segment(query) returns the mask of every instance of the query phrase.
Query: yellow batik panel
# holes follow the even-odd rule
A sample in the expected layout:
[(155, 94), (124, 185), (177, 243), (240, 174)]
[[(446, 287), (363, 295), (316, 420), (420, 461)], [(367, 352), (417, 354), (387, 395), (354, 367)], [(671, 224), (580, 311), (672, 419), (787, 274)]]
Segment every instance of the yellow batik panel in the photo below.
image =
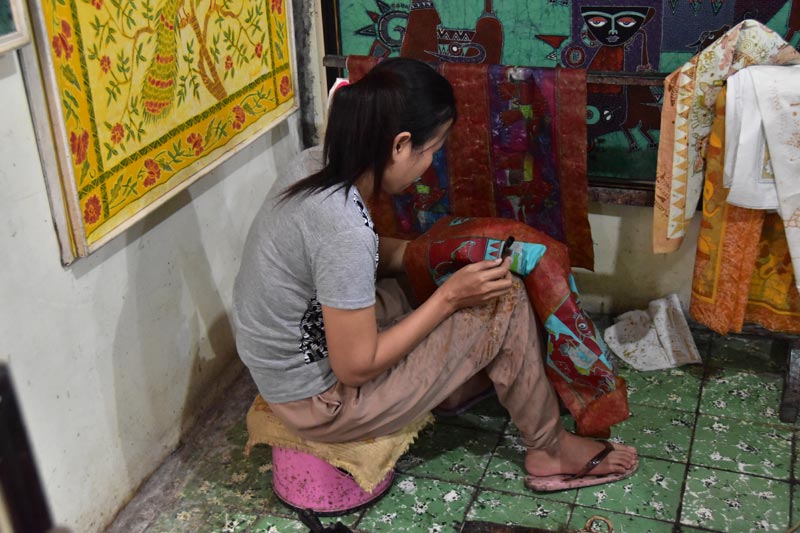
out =
[(283, 4), (283, 0), (271, 0), (273, 5), (274, 9), (270, 18), (270, 25), (271, 37), (273, 45), (272, 50), (275, 67), (275, 82), (277, 93), (278, 102), (283, 102), (293, 98), (293, 84), (291, 79), (290, 58), (290, 52), (288, 36), (288, 23), (285, 16), (282, 16), (282, 10), (287, 7)]
[(800, 295), (797, 288), (783, 222), (778, 214), (770, 213), (765, 218), (757, 251), (753, 275), (750, 281), (745, 319), (758, 323), (771, 330), (796, 333), (800, 332)]
[(71, 167), (88, 245), (96, 242), (127, 221), (167, 198), (168, 193), (271, 124), (294, 106), (288, 15), (285, 0), (43, 0), (44, 18), (48, 33)]

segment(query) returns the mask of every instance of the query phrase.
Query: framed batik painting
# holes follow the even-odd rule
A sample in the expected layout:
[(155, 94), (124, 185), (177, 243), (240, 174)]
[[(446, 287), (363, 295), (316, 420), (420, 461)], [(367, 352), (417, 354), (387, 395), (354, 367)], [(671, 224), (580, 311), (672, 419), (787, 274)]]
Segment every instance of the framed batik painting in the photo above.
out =
[(0, 0), (0, 54), (7, 52), (25, 44), (30, 40), (27, 18), (25, 12), (25, 8), (23, 0)]
[(297, 107), (290, 0), (42, 0), (32, 15), (65, 207), (70, 244), (76, 257), (88, 255), (277, 123)]

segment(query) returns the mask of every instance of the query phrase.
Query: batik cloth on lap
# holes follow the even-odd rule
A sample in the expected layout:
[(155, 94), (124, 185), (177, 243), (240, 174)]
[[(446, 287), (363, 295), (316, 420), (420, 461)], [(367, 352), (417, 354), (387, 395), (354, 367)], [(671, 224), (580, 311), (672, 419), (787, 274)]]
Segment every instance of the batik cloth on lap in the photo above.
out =
[(575, 418), (578, 433), (589, 436), (606, 437), (610, 434), (610, 426), (629, 418), (625, 379), (615, 375), (608, 358), (610, 352), (593, 322), (582, 309), (571, 273), (566, 246), (524, 223), (500, 218), (463, 218), (446, 216), (441, 218), (426, 232), (408, 245), (404, 258), (404, 265), (418, 302), (424, 301), (454, 272), (466, 264), (500, 257), (507, 237), (514, 236), (516, 240), (511, 247), (512, 270), (523, 277), (529, 299), (547, 334), (547, 350), (546, 373), (556, 392)]
[(745, 20), (733, 28), (665, 79), (658, 157), (653, 233), (653, 248), (656, 253), (668, 253), (678, 248), (697, 207), (703, 185), (705, 148), (714, 116), (714, 103), (727, 78), (745, 67), (761, 64), (784, 64), (800, 62), (800, 53), (788, 44), (776, 33), (754, 20)]
[(695, 319), (721, 334), (741, 331), (744, 322), (755, 323), (773, 331), (800, 333), (800, 295), (797, 290), (783, 224), (779, 215), (761, 210), (738, 207), (727, 203), (728, 190), (724, 186), (726, 92), (724, 87), (716, 101), (714, 118), (707, 147), (701, 230), (699, 234), (694, 271), (690, 312)]
[[(594, 260), (591, 233), (588, 220), (588, 183), (586, 165), (586, 72), (581, 69), (524, 68), (493, 65), (438, 63), (435, 67), (452, 85), (456, 96), (458, 117), (446, 146), (435, 155), (433, 165), (406, 193), (391, 199), (384, 197), (373, 215), (379, 234), (410, 239), (422, 234), (443, 216), (498, 217), (522, 221), (568, 246), (571, 265), (592, 269)], [(350, 80), (357, 81), (379, 61), (373, 57), (349, 56), (347, 64)]]

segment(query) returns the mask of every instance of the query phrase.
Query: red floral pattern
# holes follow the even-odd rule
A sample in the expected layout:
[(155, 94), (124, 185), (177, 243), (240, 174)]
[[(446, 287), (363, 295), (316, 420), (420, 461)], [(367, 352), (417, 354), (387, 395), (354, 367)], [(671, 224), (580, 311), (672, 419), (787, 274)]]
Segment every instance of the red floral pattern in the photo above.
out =
[(246, 115), (244, 110), (241, 106), (237, 105), (232, 110), (234, 118), (232, 125), (234, 129), (241, 129), (246, 119)]
[(125, 130), (122, 124), (118, 123), (113, 126), (111, 133), (111, 138), (113, 143), (117, 144), (123, 140), (125, 134)]
[(143, 183), (145, 187), (150, 187), (154, 185), (161, 175), (161, 169), (159, 165), (154, 159), (148, 159), (144, 161), (144, 165), (147, 171), (147, 176)]
[(57, 35), (53, 37), (52, 44), (55, 53), (57, 57), (61, 57), (62, 53), (64, 54), (64, 58), (68, 60), (71, 56), (74, 50), (74, 46), (71, 44), (70, 39), (72, 35), (71, 27), (67, 21), (63, 20), (61, 22), (61, 31)]
[(91, 5), (95, 7), (98, 10), (102, 9), (103, 4), (103, 0), (91, 0)]
[(84, 130), (80, 135), (73, 132), (70, 133), (70, 148), (72, 153), (74, 166), (81, 165), (86, 159), (88, 148), (88, 143), (89, 139), (88, 132)]
[(255, 53), (256, 57), (261, 58), (263, 53), (263, 45), (260, 41), (255, 47)]
[(93, 195), (85, 204), (83, 214), (84, 221), (88, 224), (94, 224), (99, 220), (102, 214), (102, 206), (100, 200), (97, 195)]
[(105, 55), (101, 57), (100, 62), (100, 66), (104, 73), (108, 73), (110, 71), (111, 65), (111, 61), (109, 57), (110, 56)]
[(233, 61), (231, 56), (229, 55), (227, 55), (225, 59), (225, 70), (227, 71), (231, 69), (233, 65)]
[(277, 12), (278, 14), (282, 14), (283, 0), (272, 0), (271, 3), (271, 11), (273, 12)]
[(188, 136), (187, 141), (192, 147), (196, 156), (198, 156), (202, 153), (204, 149), (203, 142), (203, 138), (200, 134), (196, 133), (192, 133)]
[(291, 87), (290, 80), (288, 76), (283, 76), (280, 82), (279, 90), (282, 96), (286, 97), (291, 91)]

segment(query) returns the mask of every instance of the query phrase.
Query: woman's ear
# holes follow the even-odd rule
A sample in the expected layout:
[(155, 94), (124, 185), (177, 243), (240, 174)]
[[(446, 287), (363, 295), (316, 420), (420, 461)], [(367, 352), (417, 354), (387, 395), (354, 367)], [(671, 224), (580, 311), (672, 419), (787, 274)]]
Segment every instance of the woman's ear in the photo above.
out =
[(406, 157), (410, 154), (412, 147), (410, 132), (404, 131), (395, 136), (392, 149), (392, 156), (395, 160), (402, 157)]

